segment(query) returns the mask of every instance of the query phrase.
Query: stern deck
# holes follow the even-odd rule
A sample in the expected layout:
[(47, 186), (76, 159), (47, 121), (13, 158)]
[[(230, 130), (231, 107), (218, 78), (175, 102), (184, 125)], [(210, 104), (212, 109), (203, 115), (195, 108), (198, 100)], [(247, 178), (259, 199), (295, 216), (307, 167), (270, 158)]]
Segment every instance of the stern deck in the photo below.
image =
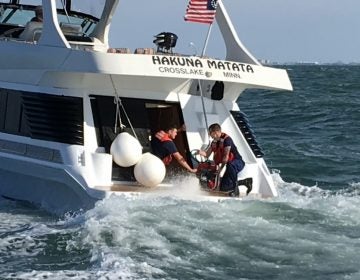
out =
[[(148, 187), (140, 185), (136, 182), (123, 181), (115, 181), (112, 185), (108, 186), (96, 186), (95, 189), (109, 192), (118, 194), (122, 193), (129, 194), (137, 194), (135, 195), (144, 194), (153, 194), (166, 195), (173, 194), (178, 197), (178, 196), (182, 196), (181, 193), (184, 188), (176, 186), (172, 184), (161, 184), (156, 187)], [(230, 197), (228, 192), (215, 191), (211, 191), (203, 189), (199, 185), (191, 189), (193, 197), (202, 197), (206, 198), (225, 199), (241, 199), (247, 195), (241, 191), (239, 197)], [(249, 194), (248, 197), (255, 198), (253, 197), (262, 198), (258, 195), (254, 194)], [(183, 195), (187, 197), (190, 195), (189, 194)]]

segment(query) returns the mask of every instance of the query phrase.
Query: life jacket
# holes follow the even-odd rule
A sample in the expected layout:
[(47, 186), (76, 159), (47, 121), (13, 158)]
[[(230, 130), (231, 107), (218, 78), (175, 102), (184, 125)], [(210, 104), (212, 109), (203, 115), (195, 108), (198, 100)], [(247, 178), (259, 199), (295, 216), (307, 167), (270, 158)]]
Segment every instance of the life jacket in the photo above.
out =
[[(224, 156), (224, 140), (230, 136), (226, 135), (228, 134), (222, 133), (220, 139), (217, 141), (213, 141), (211, 144), (211, 148), (213, 153), (214, 151), (214, 161), (216, 165), (221, 164)], [(231, 162), (235, 158), (234, 154), (230, 151), (229, 153), (228, 162)]]
[[(164, 142), (168, 141), (172, 141), (172, 140), (168, 135), (167, 133), (161, 130), (156, 133), (155, 136), (159, 141)], [(172, 159), (172, 155), (171, 154), (167, 156), (163, 158), (162, 157), (162, 162), (163, 161), (165, 165), (169, 165), (171, 163)]]

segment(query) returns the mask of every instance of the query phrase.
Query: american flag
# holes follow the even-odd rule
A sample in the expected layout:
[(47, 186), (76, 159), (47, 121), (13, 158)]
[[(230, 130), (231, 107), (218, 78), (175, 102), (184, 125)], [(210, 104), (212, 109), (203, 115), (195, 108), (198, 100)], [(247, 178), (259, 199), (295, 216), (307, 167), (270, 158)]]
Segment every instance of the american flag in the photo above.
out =
[(190, 1), (187, 7), (186, 13), (184, 18), (186, 22), (187, 21), (202, 23), (211, 24), (215, 18), (217, 3), (218, 0), (190, 0)]

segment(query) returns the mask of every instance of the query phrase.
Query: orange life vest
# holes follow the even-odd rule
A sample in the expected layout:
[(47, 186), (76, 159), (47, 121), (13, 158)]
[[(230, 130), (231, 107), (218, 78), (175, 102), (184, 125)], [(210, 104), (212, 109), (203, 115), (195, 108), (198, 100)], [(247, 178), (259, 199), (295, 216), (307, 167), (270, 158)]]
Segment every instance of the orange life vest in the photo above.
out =
[[(226, 135), (228, 134), (222, 133), (220, 139), (217, 141), (213, 140), (211, 146), (212, 152), (214, 152), (214, 161), (216, 165), (221, 164), (223, 160), (224, 154), (224, 140), (230, 136)], [(232, 161), (235, 157), (233, 153), (229, 151), (228, 162)]]
[[(168, 135), (167, 133), (161, 130), (162, 131), (158, 131), (155, 135), (155, 137), (161, 141), (161, 142), (172, 141), (172, 140)], [(172, 155), (170, 154), (162, 159), (165, 165), (169, 165), (171, 163), (172, 159)]]

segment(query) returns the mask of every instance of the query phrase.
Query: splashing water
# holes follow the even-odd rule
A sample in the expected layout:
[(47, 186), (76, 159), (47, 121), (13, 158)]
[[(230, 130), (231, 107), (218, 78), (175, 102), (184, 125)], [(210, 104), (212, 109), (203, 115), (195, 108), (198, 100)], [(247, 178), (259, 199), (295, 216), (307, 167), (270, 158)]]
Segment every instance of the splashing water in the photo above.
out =
[(325, 272), (329, 279), (338, 279), (347, 276), (355, 280), (359, 275), (358, 267), (360, 239), (359, 183), (352, 185), (353, 192), (338, 193), (323, 190), (315, 186), (308, 187), (295, 183), (284, 182), (279, 173), (274, 173), (273, 178), (280, 191), (279, 198), (267, 200), (255, 200), (248, 198), (242, 201), (228, 200), (217, 202), (192, 200), (196, 190), (191, 183), (194, 178), (182, 178), (177, 188), (159, 196), (149, 195), (133, 198), (122, 196), (114, 196), (97, 203), (95, 208), (81, 215), (67, 217), (61, 220), (56, 220), (34, 209), (32, 213), (21, 214), (24, 209), (20, 207), (12, 213), (1, 213), (2, 222), (1, 231), (0, 262), (4, 264), (0, 276), (4, 278), (29, 279), (165, 279), (240, 279), (299, 279), (320, 278)]

